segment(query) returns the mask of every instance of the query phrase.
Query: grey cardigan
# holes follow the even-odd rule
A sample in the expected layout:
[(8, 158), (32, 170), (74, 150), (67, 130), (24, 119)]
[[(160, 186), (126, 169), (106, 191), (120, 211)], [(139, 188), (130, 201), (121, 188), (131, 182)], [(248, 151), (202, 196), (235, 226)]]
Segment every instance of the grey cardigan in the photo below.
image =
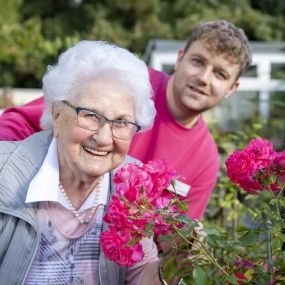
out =
[[(39, 245), (40, 235), (36, 220), (36, 211), (33, 205), (29, 204), (25, 204), (25, 200), (29, 184), (32, 179), (38, 171), (42, 164), (53, 136), (52, 131), (42, 131), (21, 142), (0, 142), (0, 276), (1, 284), (18, 285), (23, 283), (28, 272), (36, 252)], [(99, 276), (101, 285), (120, 285), (124, 284), (125, 274), (125, 270), (119, 267), (114, 263), (106, 259), (101, 251), (99, 266)], [(115, 169), (110, 176), (110, 195), (113, 189), (112, 179)], [(137, 160), (127, 156), (123, 164)], [(106, 228), (105, 224), (102, 229)]]

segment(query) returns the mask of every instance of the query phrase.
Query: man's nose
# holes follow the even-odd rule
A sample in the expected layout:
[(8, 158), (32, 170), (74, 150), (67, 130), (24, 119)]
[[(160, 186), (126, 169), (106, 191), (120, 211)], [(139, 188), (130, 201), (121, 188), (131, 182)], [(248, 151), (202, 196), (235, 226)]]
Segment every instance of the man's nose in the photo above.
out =
[(212, 78), (213, 75), (212, 70), (210, 67), (206, 67), (201, 70), (200, 71), (197, 76), (198, 81), (204, 85), (208, 85), (211, 82)]

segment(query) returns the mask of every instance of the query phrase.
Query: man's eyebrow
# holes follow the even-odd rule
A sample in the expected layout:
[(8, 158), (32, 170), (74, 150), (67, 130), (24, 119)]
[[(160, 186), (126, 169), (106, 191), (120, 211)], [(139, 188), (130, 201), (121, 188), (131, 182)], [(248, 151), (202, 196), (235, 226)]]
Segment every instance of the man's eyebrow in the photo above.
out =
[(196, 56), (202, 58), (206, 58), (200, 53), (191, 53), (190, 56)]

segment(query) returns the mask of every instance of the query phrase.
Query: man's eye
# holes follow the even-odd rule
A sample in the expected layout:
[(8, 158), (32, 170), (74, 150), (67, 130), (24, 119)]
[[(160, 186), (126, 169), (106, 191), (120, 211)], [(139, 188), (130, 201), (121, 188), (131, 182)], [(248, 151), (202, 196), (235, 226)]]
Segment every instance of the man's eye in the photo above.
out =
[(228, 78), (227, 74), (226, 74), (223, 72), (217, 71), (216, 74), (217, 78), (226, 80)]
[(191, 61), (193, 64), (198, 65), (202, 65), (203, 63), (203, 61), (201, 59), (197, 58), (192, 58)]

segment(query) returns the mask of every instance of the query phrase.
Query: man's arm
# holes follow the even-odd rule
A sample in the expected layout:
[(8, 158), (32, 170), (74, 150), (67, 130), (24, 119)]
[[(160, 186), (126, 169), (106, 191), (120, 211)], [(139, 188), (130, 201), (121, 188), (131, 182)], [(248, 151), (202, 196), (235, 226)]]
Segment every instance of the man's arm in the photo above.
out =
[(22, 106), (12, 107), (5, 110), (0, 117), (0, 140), (6, 140), (15, 141), (24, 139), (36, 132), (41, 130), (40, 125), (40, 118), (44, 109), (44, 101), (43, 97), (41, 97), (35, 100), (34, 100), (29, 103)]

